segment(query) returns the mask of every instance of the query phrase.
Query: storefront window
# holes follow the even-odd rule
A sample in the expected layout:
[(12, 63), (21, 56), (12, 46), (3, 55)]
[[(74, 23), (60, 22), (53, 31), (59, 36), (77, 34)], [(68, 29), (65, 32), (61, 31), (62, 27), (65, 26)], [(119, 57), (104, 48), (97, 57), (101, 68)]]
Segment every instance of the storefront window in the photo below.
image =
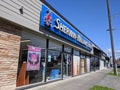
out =
[[(44, 54), (45, 53), (45, 50), (43, 48), (40, 53), (41, 53), (41, 55), (42, 57), (40, 57), (40, 64), (39, 64), (39, 69), (36, 68), (38, 66), (35, 66), (36, 63), (38, 62), (35, 62), (35, 64), (34, 65), (32, 65), (34, 63), (30, 62), (30, 64), (28, 65), (28, 62), (27, 62), (28, 69), (30, 68), (30, 70), (27, 71), (28, 74), (29, 76), (29, 83), (31, 84), (31, 83), (35, 83), (35, 82), (42, 82), (44, 80), (44, 72), (45, 72), (45, 57), (44, 56), (46, 56)], [(31, 66), (29, 67), (29, 66)], [(41, 52), (42, 52), (42, 53)], [(31, 68), (30, 68), (31, 67)]]
[(62, 51), (62, 44), (55, 41), (50, 40), (49, 43), (49, 49), (58, 50), (58, 51)]
[(62, 44), (58, 42), (53, 40), (49, 40), (48, 51), (48, 56), (46, 70), (46, 81), (54, 80), (62, 78), (61, 71), (61, 58)]
[(48, 50), (48, 57), (47, 66), (46, 77), (47, 81), (52, 80), (53, 80), (61, 78), (61, 52), (59, 51), (52, 50)]
[(100, 61), (99, 58), (95, 57), (96, 66), (96, 70), (99, 70), (100, 65)]
[(72, 49), (70, 47), (66, 46), (64, 48), (64, 52), (71, 53)]
[(23, 31), (22, 32), (22, 40), (20, 50), (20, 56), (18, 64), (17, 82), (17, 86), (21, 86), (29, 84), (37, 83), (38, 82), (42, 82), (44, 81), (45, 69), (45, 53), (46, 39), (39, 37), (41, 36), (34, 35), (30, 33)]
[(73, 53), (74, 55), (79, 56), (80, 56), (80, 52), (78, 50), (74, 50)]
[(90, 63), (90, 71), (95, 71), (95, 67), (96, 65), (94, 56), (91, 56)]
[(83, 53), (81, 53), (80, 57), (83, 58), (85, 58), (85, 54)]

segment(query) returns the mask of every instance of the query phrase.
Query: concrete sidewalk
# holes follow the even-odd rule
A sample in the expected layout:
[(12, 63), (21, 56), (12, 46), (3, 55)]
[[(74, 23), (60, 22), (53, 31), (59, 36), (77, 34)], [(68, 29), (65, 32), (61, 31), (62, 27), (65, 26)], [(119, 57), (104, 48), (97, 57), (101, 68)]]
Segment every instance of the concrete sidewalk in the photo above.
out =
[(116, 90), (120, 90), (120, 77), (112, 76), (108, 75), (107, 73), (111, 71), (111, 69), (104, 69), (104, 70), (93, 72), (86, 74), (75, 77), (68, 79), (55, 82), (39, 86), (28, 89), (25, 90), (89, 90), (92, 86), (96, 85), (100, 85), (110, 87)]

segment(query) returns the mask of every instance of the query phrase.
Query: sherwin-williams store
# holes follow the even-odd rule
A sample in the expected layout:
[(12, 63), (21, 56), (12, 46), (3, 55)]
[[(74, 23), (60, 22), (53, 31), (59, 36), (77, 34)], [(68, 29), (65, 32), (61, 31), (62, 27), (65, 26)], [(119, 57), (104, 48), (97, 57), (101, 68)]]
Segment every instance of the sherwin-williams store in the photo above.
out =
[(102, 69), (104, 69), (104, 63), (106, 55), (105, 54), (102, 50), (87, 37), (82, 33), (73, 25), (68, 21), (60, 14), (46, 2), (43, 0), (18, 0), (14, 1), (12, 0), (8, 1), (2, 0), (0, 5), (1, 6), (0, 10), (1, 14), (0, 23), (0, 70), (0, 89), (4, 89), (27, 88), (33, 86), (39, 85), (59, 80), (64, 80), (65, 78), (72, 77), (91, 72), (92, 71), (99, 70), (101, 65), (102, 65)]

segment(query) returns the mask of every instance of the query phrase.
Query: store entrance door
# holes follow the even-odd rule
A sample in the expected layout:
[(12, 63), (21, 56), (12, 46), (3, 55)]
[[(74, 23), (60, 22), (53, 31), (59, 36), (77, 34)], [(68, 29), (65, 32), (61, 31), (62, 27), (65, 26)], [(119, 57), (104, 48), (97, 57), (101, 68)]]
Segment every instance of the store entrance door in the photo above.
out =
[(71, 54), (65, 53), (64, 52), (63, 59), (63, 78), (64, 78), (68, 77), (72, 75), (72, 70), (70, 69), (72, 69), (71, 65), (72, 67)]

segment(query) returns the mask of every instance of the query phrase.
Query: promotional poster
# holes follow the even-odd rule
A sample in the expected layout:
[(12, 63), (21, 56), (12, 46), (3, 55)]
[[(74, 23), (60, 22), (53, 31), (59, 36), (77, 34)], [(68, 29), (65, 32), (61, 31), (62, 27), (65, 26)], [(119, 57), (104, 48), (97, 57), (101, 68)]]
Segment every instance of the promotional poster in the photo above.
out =
[(78, 56), (73, 56), (73, 75), (79, 75), (80, 71), (80, 57)]
[(41, 52), (41, 48), (36, 47), (32, 46), (28, 46), (28, 50), (27, 61), (27, 71), (38, 70), (40, 69), (40, 62)]

